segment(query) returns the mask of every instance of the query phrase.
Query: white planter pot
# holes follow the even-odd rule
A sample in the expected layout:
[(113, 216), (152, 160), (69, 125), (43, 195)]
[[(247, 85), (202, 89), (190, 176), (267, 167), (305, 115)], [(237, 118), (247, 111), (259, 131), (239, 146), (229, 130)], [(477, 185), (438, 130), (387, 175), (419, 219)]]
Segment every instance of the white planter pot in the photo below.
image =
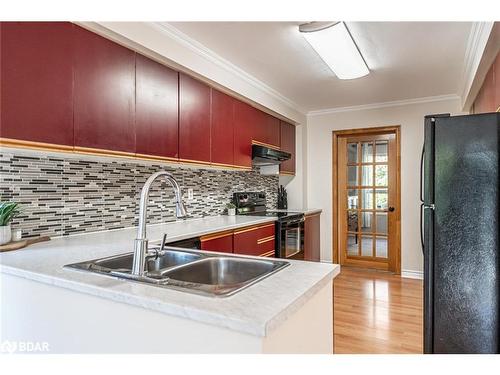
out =
[(11, 240), (12, 235), (11, 230), (11, 226), (9, 225), (5, 225), (7, 226), (0, 226), (0, 245), (3, 245), (9, 243)]
[(235, 208), (232, 208), (228, 209), (228, 215), (230, 216), (234, 216), (236, 214), (236, 210)]

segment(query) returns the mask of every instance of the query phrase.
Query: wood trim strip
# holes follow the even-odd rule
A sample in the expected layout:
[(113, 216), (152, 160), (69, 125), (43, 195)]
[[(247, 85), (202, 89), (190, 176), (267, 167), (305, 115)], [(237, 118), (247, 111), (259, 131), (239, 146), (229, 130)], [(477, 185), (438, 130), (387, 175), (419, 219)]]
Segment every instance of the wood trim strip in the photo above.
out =
[(105, 150), (103, 149), (91, 148), (76, 146), (74, 148), (74, 152), (77, 153), (88, 154), (93, 155), (106, 156), (106, 155), (110, 156), (130, 158), (135, 158), (135, 153), (126, 152), (120, 151)]
[(39, 150), (58, 151), (56, 152), (68, 151), (72, 152), (75, 148), (73, 146), (69, 146), (53, 144), (40, 142), (28, 141), (6, 138), (0, 138), (0, 146), (9, 147), (35, 149)]
[(275, 226), (274, 222), (271, 224), (260, 224), (248, 227), (242, 228), (244, 229), (236, 230), (235, 229), (234, 234), (238, 234), (264, 228), (273, 226), (273, 227)]
[(260, 238), (257, 242), (258, 245), (272, 241), (276, 240), (275, 239), (275, 235), (271, 236), (261, 239)]
[(261, 257), (267, 257), (274, 256), (275, 254), (275, 250), (274, 250), (258, 255)]
[(209, 234), (202, 236), (200, 239), (201, 242), (205, 242), (207, 241), (225, 237), (234, 235), (233, 234), (233, 230), (228, 230), (230, 231), (216, 232), (218, 233)]
[(181, 159), (144, 154), (110, 150), (75, 146), (70, 146), (47, 143), (41, 142), (27, 141), (0, 137), (0, 146), (5, 147), (27, 149), (65, 153), (80, 154), (108, 157), (121, 157), (131, 159), (151, 161), (160, 161), (175, 164), (194, 165), (220, 167), (231, 169), (248, 171), (252, 170), (252, 167), (199, 161), (186, 159)]
[(284, 171), (280, 171), (279, 174), (286, 175), (290, 175), (295, 176), (296, 173), (294, 172)]
[(278, 146), (262, 142), (254, 140), (252, 140), (252, 145), (258, 145), (263, 146), (274, 149), (279, 150), (281, 150), (282, 149)]
[(144, 154), (137, 153), (136, 152), (135, 157), (139, 159), (149, 160), (153, 160), (164, 161), (178, 164), (180, 159), (176, 158), (159, 156)]

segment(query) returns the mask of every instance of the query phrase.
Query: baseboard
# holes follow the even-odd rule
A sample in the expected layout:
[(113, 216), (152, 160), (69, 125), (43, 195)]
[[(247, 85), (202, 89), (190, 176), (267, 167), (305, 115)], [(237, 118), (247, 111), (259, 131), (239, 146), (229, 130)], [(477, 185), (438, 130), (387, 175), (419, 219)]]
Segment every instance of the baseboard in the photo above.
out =
[(407, 278), (418, 279), (423, 279), (423, 271), (407, 270), (402, 270), (401, 275), (401, 277)]

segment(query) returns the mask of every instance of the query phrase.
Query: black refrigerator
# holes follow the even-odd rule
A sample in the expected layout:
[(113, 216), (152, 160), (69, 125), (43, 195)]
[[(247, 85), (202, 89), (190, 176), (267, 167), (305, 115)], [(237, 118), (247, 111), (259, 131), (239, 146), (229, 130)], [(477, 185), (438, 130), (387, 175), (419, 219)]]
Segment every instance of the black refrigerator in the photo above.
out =
[(421, 235), (424, 254), (424, 353), (499, 353), (500, 349), (499, 228), (499, 113), (460, 116), (432, 115), (425, 117), (424, 149), (422, 154), (421, 215)]

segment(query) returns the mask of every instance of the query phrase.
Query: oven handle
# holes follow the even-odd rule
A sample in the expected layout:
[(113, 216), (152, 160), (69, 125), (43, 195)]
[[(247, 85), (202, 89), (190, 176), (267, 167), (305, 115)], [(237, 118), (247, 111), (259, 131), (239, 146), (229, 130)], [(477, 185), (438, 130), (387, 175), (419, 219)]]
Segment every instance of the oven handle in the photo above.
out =
[(292, 225), (297, 224), (303, 223), (306, 220), (303, 218), (299, 220), (289, 221), (282, 222), (284, 226)]

